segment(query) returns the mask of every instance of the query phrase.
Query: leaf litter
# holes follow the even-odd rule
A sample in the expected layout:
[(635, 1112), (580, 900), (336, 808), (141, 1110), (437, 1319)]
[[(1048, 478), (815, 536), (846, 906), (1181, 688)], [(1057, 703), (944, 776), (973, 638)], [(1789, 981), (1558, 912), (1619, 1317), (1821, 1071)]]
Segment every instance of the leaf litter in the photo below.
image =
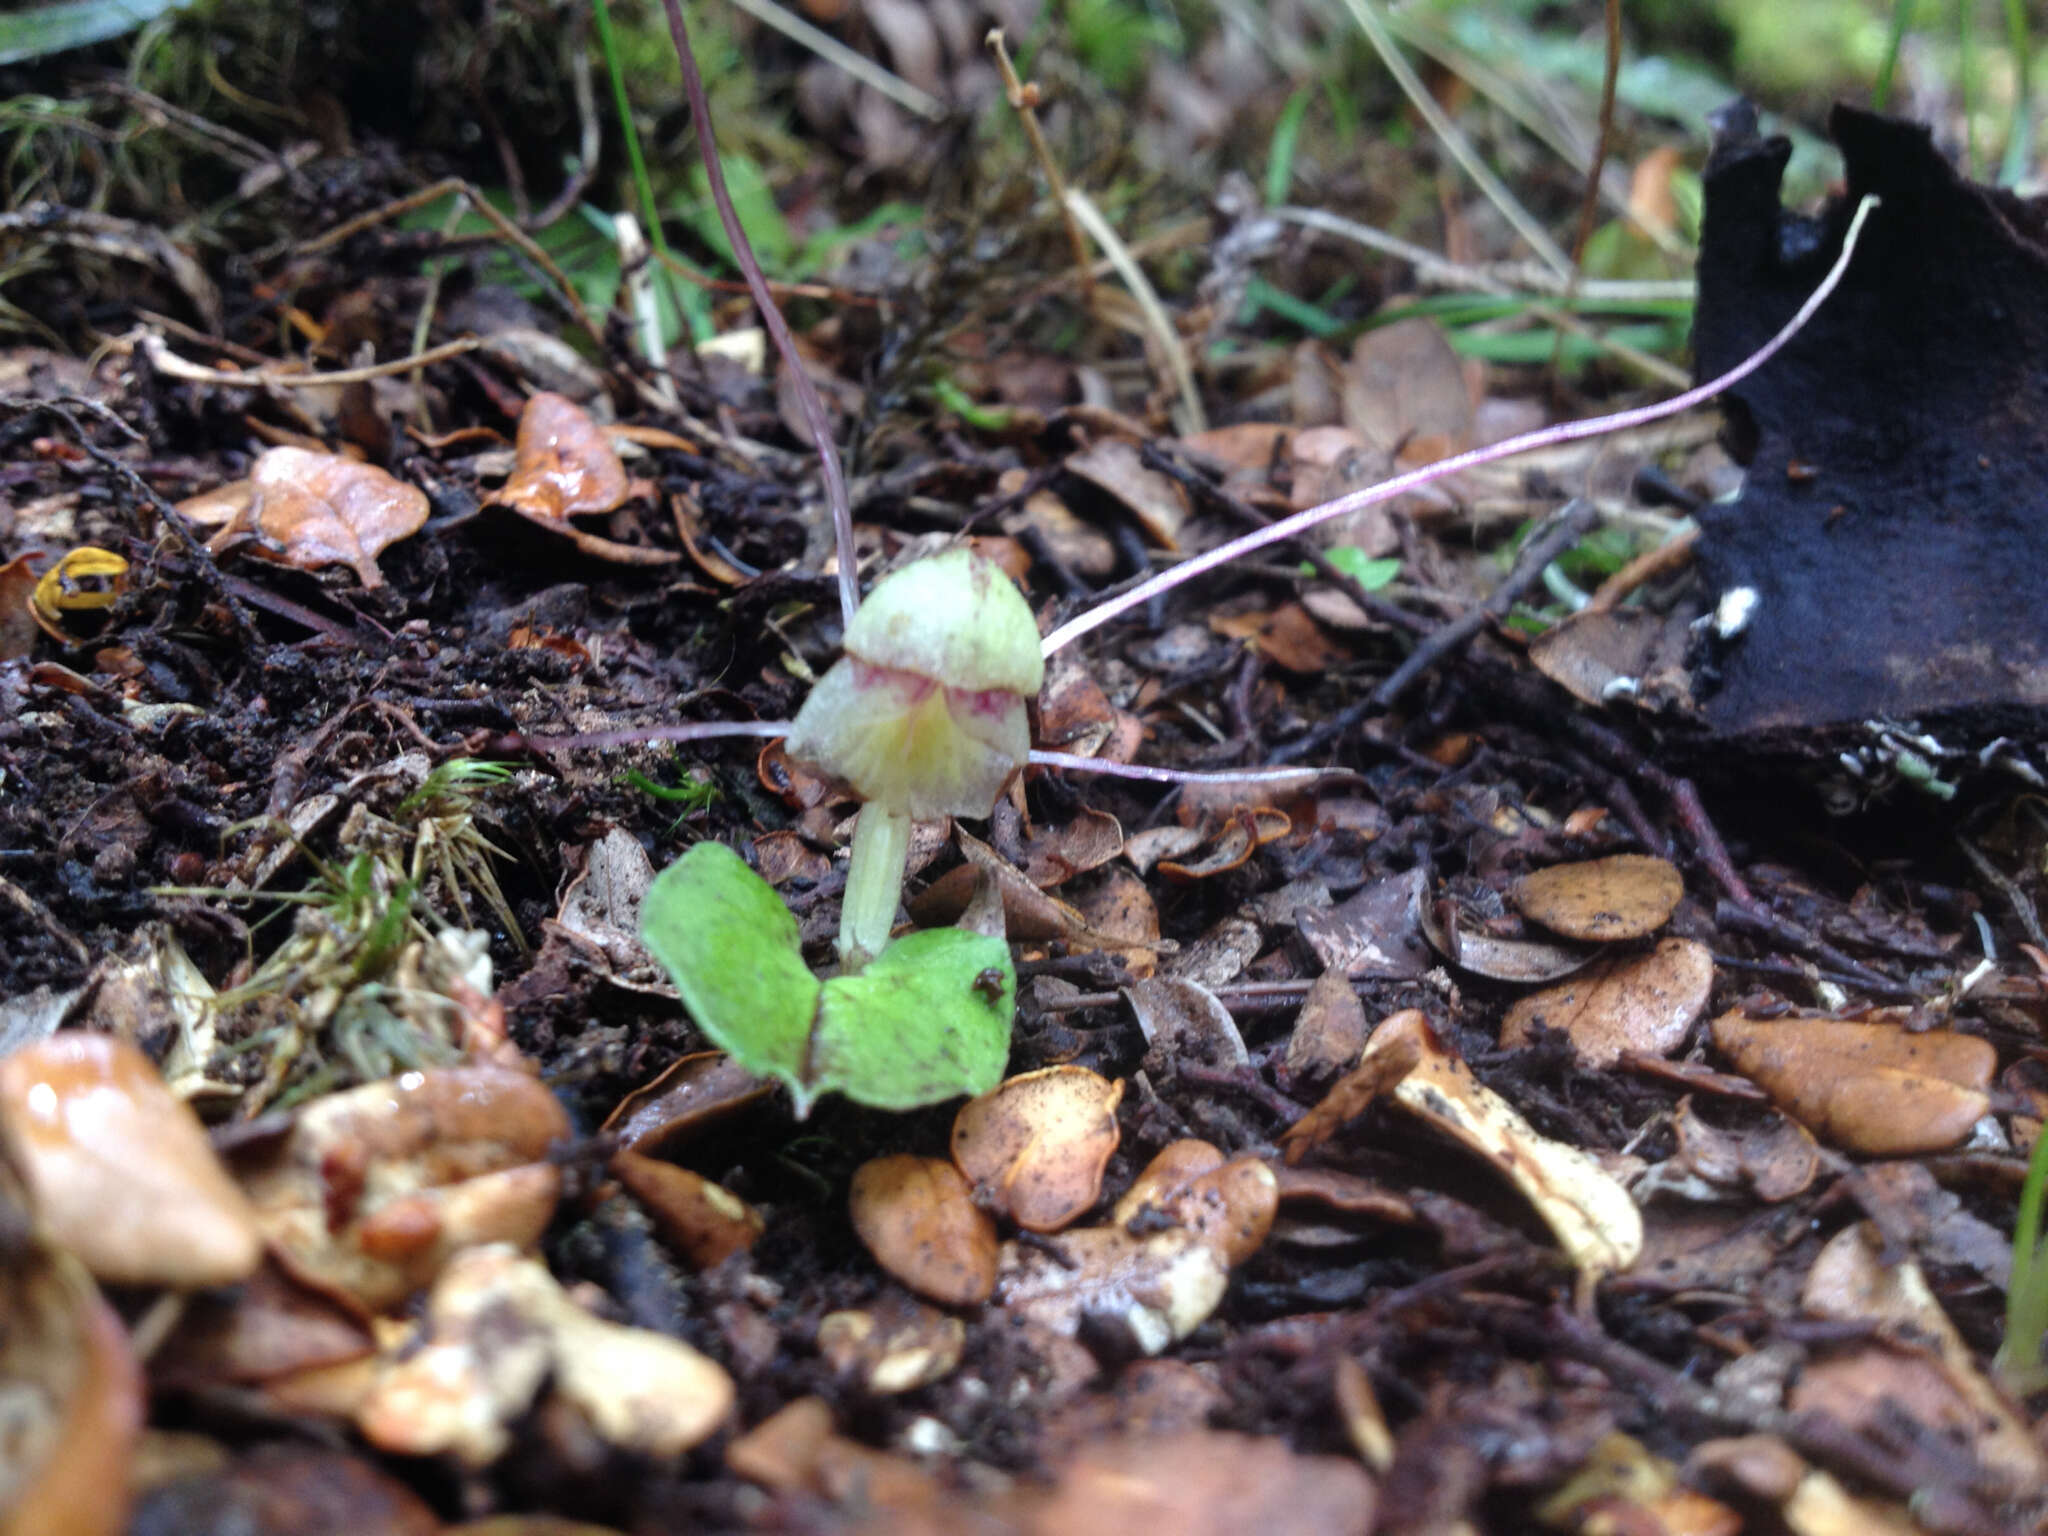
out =
[[(1615, 395), (1613, 376), (1568, 373), (1559, 393), (1499, 357), (1521, 326), (1403, 316), (1433, 262), (1347, 255), (1243, 216), (1263, 283), (1325, 294), (1355, 334), (1302, 344), (1245, 300), (1198, 312), (1171, 229), (1142, 254), (1183, 325), (1162, 339), (1108, 278), (1077, 281), (1020, 162), (974, 165), (975, 239), (940, 221), (922, 254), (851, 235), (840, 267), (790, 297), (806, 364), (852, 442), (854, 543), (835, 555), (803, 446), (799, 381), (679, 351), (670, 370), (611, 345), (575, 283), (514, 291), (488, 248), (454, 252), (420, 313), (421, 230), (371, 220), (280, 180), (294, 298), (227, 265), (203, 313), (159, 252), (112, 303), (141, 326), (96, 368), (10, 362), (0, 589), (0, 1018), (23, 1088), (9, 1125), (90, 1101), (93, 1179), (21, 1178), (7, 1336), (44, 1415), (6, 1471), (9, 1496), (120, 1529), (143, 1386), (181, 1395), (189, 1462), (133, 1489), (151, 1510), (279, 1504), (314, 1456), (361, 1529), (442, 1526), (454, 1457), (469, 1510), (633, 1528), (736, 1528), (757, 1516), (850, 1531), (871, 1515), (936, 1529), (1525, 1529), (1530, 1520), (1709, 1530), (1766, 1507), (1792, 1529), (2011, 1530), (2038, 1516), (2037, 1412), (1992, 1372), (2022, 1155), (2040, 1126), (2039, 835), (2025, 808), (2039, 745), (2025, 724), (1957, 735), (1938, 689), (1786, 716), (1759, 664), (1797, 650), (1910, 679), (1919, 637), (1779, 639), (1787, 580), (1880, 610), (1897, 573), (1818, 578), (1756, 546), (1789, 500), (1809, 544), (1854, 543), (1893, 470), (1865, 462), (1861, 374), (1944, 262), (2016, 278), (2038, 214), (1947, 172), (1908, 127), (1842, 115), (1852, 193), (1811, 227), (1779, 219), (1775, 148), (1731, 117), (1708, 171), (1700, 374), (1739, 362), (1812, 290), (1866, 184), (1888, 199), (1843, 299), (1736, 394), (1742, 501), (1704, 431), (1480, 466), (1238, 562), (1050, 659), (1036, 744), (1142, 770), (1339, 765), (1341, 779), (1160, 785), (1038, 765), (1010, 782), (987, 822), (915, 829), (907, 912), (953, 959), (820, 980), (847, 877), (843, 798), (773, 750), (650, 738), (677, 725), (777, 734), (836, 656), (835, 592), (971, 528), (1052, 632), (1155, 565), (1527, 426)], [(664, 933), (733, 962), (712, 995), (676, 997), (639, 940), (650, 877), (690, 847), (768, 875), (767, 898), (721, 930), (694, 896)], [(1277, 83), (1271, 64), (1158, 57), (1155, 132), (1184, 149)], [(969, 30), (910, 7), (869, 7), (870, 43), (921, 93), (968, 90), (983, 65)], [(1688, 695), (1716, 733), (1812, 725), (1807, 778), (1729, 794), (1693, 747)], [(949, 1106), (892, 1115), (816, 1095), (854, 1081), (911, 1106), (957, 1078), (962, 1008), (989, 1015), (970, 1067), (1000, 1160), (968, 1171)], [(806, 120), (861, 124), (876, 166), (915, 161), (914, 111), (870, 84), (824, 93), (800, 89)], [(227, 1209), (235, 1263), (191, 1269), (192, 1222), (119, 1224), (141, 1260), (100, 1252), (110, 1209)], [(155, 1064), (123, 1094), (35, 1070), (39, 1051), (118, 1036)], [(787, 955), (781, 1049), (743, 1063), (715, 1049), (770, 1007), (753, 941), (771, 928)], [(1693, 537), (1616, 470), (1648, 467), (1699, 505), (1698, 572), (1634, 562)], [(1599, 530), (1515, 577), (1516, 554), (1574, 491), (1598, 505)], [(1221, 429), (1173, 436), (1170, 353), (1182, 343)], [(1661, 645), (1557, 662), (1552, 645), (1602, 614)], [(1448, 199), (1432, 242), (1501, 258), (1485, 207)], [(831, 221), (835, 195), (797, 180), (749, 203), (798, 227)], [(1113, 181), (1145, 136), (1112, 132), (1076, 181)], [(714, 330), (753, 322), (715, 287), (701, 312)], [(1785, 400), (1829, 400), (1825, 435), (1792, 420)], [(1055, 112), (1107, 111), (1084, 83)]]

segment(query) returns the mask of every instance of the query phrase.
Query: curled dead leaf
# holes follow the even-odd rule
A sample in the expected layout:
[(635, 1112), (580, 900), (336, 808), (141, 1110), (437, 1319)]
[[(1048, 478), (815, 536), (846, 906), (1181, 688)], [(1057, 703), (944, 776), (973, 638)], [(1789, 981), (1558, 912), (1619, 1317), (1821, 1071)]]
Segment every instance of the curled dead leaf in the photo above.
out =
[(974, 1186), (979, 1203), (1030, 1231), (1055, 1232), (1069, 1225), (1097, 1202), (1105, 1167), (1120, 1141), (1116, 1113), (1125, 1085), (1079, 1067), (1055, 1066), (1012, 1078), (960, 1107), (951, 1130), (951, 1152), (955, 1165)]
[(242, 1179), (273, 1252), (298, 1280), (372, 1313), (390, 1307), (433, 1280), (452, 1254), (469, 1245), (502, 1241), (521, 1248), (536, 1241), (552, 1217), (559, 1191), (559, 1171), (543, 1158), (551, 1144), (569, 1137), (568, 1116), (544, 1085), (521, 1071), (478, 1067), (417, 1072), (321, 1098), (299, 1112), (291, 1130), (274, 1145), (250, 1149)]
[(610, 1170), (648, 1212), (665, 1243), (695, 1269), (708, 1269), (751, 1247), (766, 1226), (761, 1214), (722, 1186), (686, 1168), (622, 1149), (611, 1159)]

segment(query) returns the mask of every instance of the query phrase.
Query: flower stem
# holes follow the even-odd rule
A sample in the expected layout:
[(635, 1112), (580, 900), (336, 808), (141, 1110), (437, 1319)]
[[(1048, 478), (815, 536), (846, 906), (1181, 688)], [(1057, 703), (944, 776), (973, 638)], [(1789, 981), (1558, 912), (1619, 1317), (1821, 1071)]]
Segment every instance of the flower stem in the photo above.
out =
[(856, 972), (881, 952), (888, 941), (899, 903), (913, 824), (912, 817), (870, 801), (861, 809), (854, 834), (837, 947), (845, 969)]

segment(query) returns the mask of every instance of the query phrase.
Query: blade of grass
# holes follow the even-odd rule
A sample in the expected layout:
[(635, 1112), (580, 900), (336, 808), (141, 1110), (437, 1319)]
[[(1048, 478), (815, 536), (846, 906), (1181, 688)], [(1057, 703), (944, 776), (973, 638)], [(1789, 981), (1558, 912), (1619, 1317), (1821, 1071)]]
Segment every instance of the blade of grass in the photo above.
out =
[(1897, 64), (1901, 54), (1905, 36), (1910, 26), (1915, 0), (1893, 0), (1893, 4), (1885, 50), (1872, 91), (1872, 105), (1875, 110), (1882, 111), (1886, 109)]
[(1406, 96), (1454, 160), (1535, 253), (1559, 278), (1567, 278), (1573, 268), (1570, 260), (1492, 171), (1434, 98), (1401, 53), (1372, 0), (1344, 0), (1348, 10)]
[(819, 458), (837, 549), (837, 581), (843, 622), (850, 623), (859, 602), (855, 544), (848, 491), (824, 404), (798, 353), (792, 335), (776, 303), (732, 203), (718, 155), (706, 95), (679, 0), (664, 0), (664, 7), (680, 66), (712, 199), (764, 325), (786, 367)]
[(647, 237), (657, 257), (661, 282), (676, 310), (685, 317), (694, 344), (709, 340), (712, 333), (708, 305), (687, 303), (669, 265), (670, 254), (623, 75), (608, 0), (592, 0), (597, 38), (611, 84), (614, 107), (627, 153), (629, 168)]
[(1270, 146), (1265, 179), (1264, 200), (1269, 207), (1286, 202), (1292, 183), (1294, 162), (1306, 110), (1312, 98), (1312, 88), (1303, 86), (1293, 93), (1283, 108), (1275, 125)]
[(1840, 253), (1824, 278), (1783, 328), (1756, 352), (1720, 376), (1664, 401), (1600, 417), (1562, 423), (1453, 456), (1309, 509), (1199, 554), (1069, 620), (1044, 638), (1041, 650), (1048, 656), (1100, 626), (1184, 582), (1260, 548), (1296, 537), (1311, 526), (1394, 498), (1464, 470), (1527, 452), (1629, 429), (1672, 416), (1709, 401), (1769, 362), (1803, 327), (1840, 284), (1867, 219), (1879, 200), (1866, 194), (1849, 223)]
[(1183, 435), (1206, 430), (1206, 419), (1184, 343), (1134, 256), (1109, 221), (1079, 189), (1068, 187), (1064, 196), (1065, 205), (1077, 222), (1102, 249), (1133, 296), (1174, 380), (1181, 401), (1175, 413), (1175, 429)]
[(2032, 50), (2026, 0), (2003, 0), (2009, 50), (2012, 55), (2015, 78), (2013, 103), (1999, 175), (2000, 185), (2011, 186), (2020, 181), (2027, 173), (2032, 152), (2033, 126), (2031, 84)]

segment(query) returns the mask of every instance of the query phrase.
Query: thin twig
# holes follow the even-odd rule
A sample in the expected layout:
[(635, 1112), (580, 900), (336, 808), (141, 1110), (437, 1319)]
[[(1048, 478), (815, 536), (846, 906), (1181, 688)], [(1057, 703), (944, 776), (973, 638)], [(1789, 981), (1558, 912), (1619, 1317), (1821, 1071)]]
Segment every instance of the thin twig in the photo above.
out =
[(1048, 656), (1098, 627), (1186, 581), (1256, 550), (1291, 539), (1317, 524), (1399, 497), (1458, 472), (1524, 453), (1637, 427), (1675, 415), (1711, 400), (1764, 366), (1801, 330), (1840, 283), (1870, 211), (1879, 204), (1875, 196), (1866, 196), (1850, 221), (1841, 252), (1823, 280), (1781, 330), (1753, 354), (1722, 375), (1663, 401), (1600, 417), (1562, 423), (1458, 454), (1321, 504), (1185, 561), (1058, 627), (1042, 641), (1042, 652)]
[(164, 376), (188, 382), (245, 387), (309, 388), (358, 383), (414, 371), (474, 351), (483, 344), (475, 337), (464, 337), (412, 355), (377, 364), (328, 372), (306, 372), (283, 369), (220, 370), (193, 363), (170, 351), (161, 338), (146, 331), (136, 338), (136, 346)]
[(1480, 603), (1436, 629), (1373, 691), (1369, 701), (1379, 709), (1389, 708), (1424, 671), (1464, 647), (1489, 621), (1503, 617), (1550, 563), (1585, 536), (1599, 520), (1598, 510), (1588, 501), (1576, 498), (1557, 514), (1548, 529), (1542, 530), (1523, 547), (1513, 568)]
[(859, 603), (855, 538), (846, 483), (824, 404), (803, 362), (784, 317), (775, 302), (730, 197), (712, 129), (708, 102), (679, 0), (663, 0), (672, 39), (676, 49), (711, 195), (736, 262), (740, 266), (764, 325), (783, 360), (817, 452), (838, 550), (837, 579), (843, 623), (850, 624)]
[[(1621, 0), (1604, 0), (1604, 64), (1596, 142), (1581, 204), (1571, 252), (1571, 274), (1566, 293), (1566, 305), (1576, 294), (1583, 275), (1584, 257), (1598, 211), (1601, 181), (1611, 149), (1615, 101), (1622, 47)], [(1559, 332), (1549, 365), (1554, 375), (1563, 354), (1563, 331)]]
[(1080, 283), (1082, 307), (1092, 314), (1095, 302), (1094, 278), (1074, 207), (1068, 202), (1065, 182), (1037, 121), (1036, 110), (1040, 97), (1036, 85), (1021, 81), (1010, 58), (1002, 29), (998, 27), (986, 34), (985, 43), (994, 56), (1005, 87), (1006, 99), (1021, 121), (1033, 154), (1038, 162), (1066, 231)]
[(343, 242), (357, 234), (452, 194), (462, 199), (490, 227), (545, 275), (577, 324), (595, 342), (602, 356), (608, 347), (604, 333), (585, 308), (572, 282), (549, 254), (530, 235), (502, 213), (467, 182), (453, 176), (342, 222), (294, 249), (298, 255), (315, 254)]

